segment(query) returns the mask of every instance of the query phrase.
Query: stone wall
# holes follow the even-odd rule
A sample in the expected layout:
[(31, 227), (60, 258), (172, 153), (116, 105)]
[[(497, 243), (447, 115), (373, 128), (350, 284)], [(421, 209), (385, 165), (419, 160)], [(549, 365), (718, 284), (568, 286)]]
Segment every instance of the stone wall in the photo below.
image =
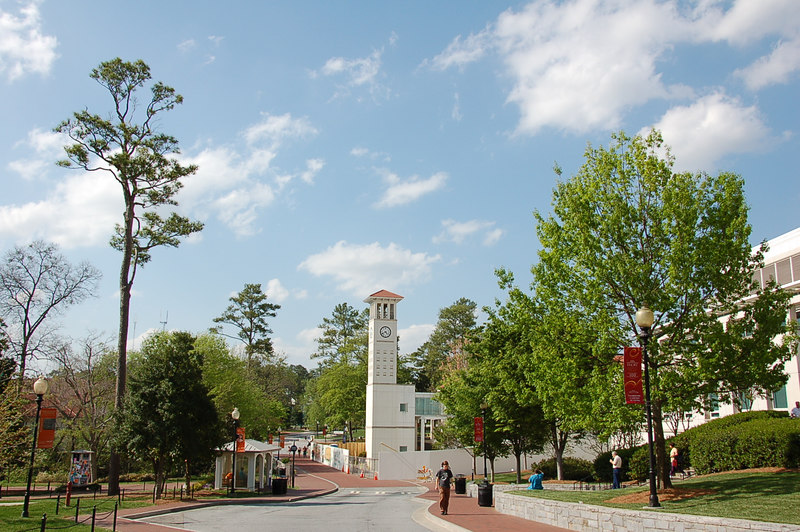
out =
[[(512, 485), (494, 485), (493, 490), (495, 508), (498, 512), (523, 518), (528, 520), (583, 532), (605, 531), (624, 532), (663, 531), (668, 532), (720, 532), (800, 532), (800, 526), (734, 519), (729, 519), (668, 513), (657, 510), (629, 510), (574, 503), (568, 503), (518, 495), (508, 492), (521, 487)], [(477, 486), (471, 483), (468, 487), (468, 494), (472, 497), (477, 497)]]

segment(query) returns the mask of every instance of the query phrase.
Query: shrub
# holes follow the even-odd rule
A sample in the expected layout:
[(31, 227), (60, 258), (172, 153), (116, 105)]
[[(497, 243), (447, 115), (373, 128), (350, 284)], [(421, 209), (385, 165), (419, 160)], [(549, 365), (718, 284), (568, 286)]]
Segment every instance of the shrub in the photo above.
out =
[(727, 416), (693, 428), (677, 436), (671, 440), (679, 449), (683, 467), (693, 467), (697, 473), (703, 474), (712, 472), (762, 467), (797, 467), (800, 463), (800, 425), (788, 418), (784, 412), (770, 411), (754, 411)]
[[(565, 480), (584, 480), (593, 477), (593, 467), (592, 463), (586, 460), (572, 457), (564, 457), (563, 462)], [(541, 469), (547, 479), (557, 479), (557, 468), (555, 458), (549, 458), (531, 466), (532, 471), (537, 469)]]

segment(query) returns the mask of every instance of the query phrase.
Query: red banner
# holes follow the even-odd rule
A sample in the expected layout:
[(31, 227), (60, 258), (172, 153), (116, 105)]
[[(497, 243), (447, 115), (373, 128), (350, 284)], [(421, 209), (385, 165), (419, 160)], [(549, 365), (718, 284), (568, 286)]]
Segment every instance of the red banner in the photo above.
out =
[(642, 371), (642, 349), (639, 347), (625, 347), (623, 359), (624, 363), (624, 387), (626, 404), (645, 404), (643, 390)]
[(281, 448), (284, 448), (285, 446), (285, 435), (281, 435), (280, 437), (280, 441), (279, 443)]
[(40, 425), (38, 435), (37, 448), (44, 449), (53, 448), (56, 424), (56, 416), (57, 412), (56, 408), (46, 407), (48, 408), (42, 408), (40, 414)]
[(483, 417), (474, 417), (474, 442), (484, 442), (484, 432)]
[(245, 452), (245, 431), (244, 427), (237, 427), (236, 432), (237, 432), (236, 449), (236, 453), (241, 453)]
[(273, 435), (270, 434), (268, 437), (268, 442), (269, 444), (273, 444)]

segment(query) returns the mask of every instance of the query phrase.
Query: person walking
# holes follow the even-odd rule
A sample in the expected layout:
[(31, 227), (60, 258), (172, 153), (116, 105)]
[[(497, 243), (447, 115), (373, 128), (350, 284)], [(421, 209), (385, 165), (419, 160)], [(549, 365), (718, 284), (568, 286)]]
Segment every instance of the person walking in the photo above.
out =
[(449, 463), (446, 460), (441, 463), (441, 469), (435, 474), (436, 488), (440, 495), (439, 504), (440, 510), (442, 515), (447, 515), (448, 513), (451, 483), (451, 479), (453, 478), (453, 474), (449, 467)]
[(670, 461), (671, 465), (670, 476), (676, 475), (679, 471), (679, 451), (677, 447), (676, 447), (674, 443), (670, 443)]
[(790, 413), (790, 417), (795, 418), (800, 418), (800, 401), (796, 401), (795, 406), (791, 411)]
[(612, 465), (612, 489), (619, 489), (621, 486), (620, 480), (621, 478), (622, 462), (622, 458), (618, 454), (615, 449), (612, 453), (612, 457), (610, 461)]

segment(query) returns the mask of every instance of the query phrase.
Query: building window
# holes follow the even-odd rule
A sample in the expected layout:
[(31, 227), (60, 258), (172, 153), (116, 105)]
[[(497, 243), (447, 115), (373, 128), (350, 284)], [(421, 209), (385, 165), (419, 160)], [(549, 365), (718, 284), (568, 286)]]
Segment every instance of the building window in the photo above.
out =
[(772, 404), (773, 408), (778, 409), (787, 409), (788, 405), (786, 385), (784, 385), (781, 389), (773, 393), (772, 398)]
[(407, 446), (399, 446), (399, 452), (407, 452)]
[(408, 410), (408, 403), (400, 403), (400, 412), (407, 412)]

